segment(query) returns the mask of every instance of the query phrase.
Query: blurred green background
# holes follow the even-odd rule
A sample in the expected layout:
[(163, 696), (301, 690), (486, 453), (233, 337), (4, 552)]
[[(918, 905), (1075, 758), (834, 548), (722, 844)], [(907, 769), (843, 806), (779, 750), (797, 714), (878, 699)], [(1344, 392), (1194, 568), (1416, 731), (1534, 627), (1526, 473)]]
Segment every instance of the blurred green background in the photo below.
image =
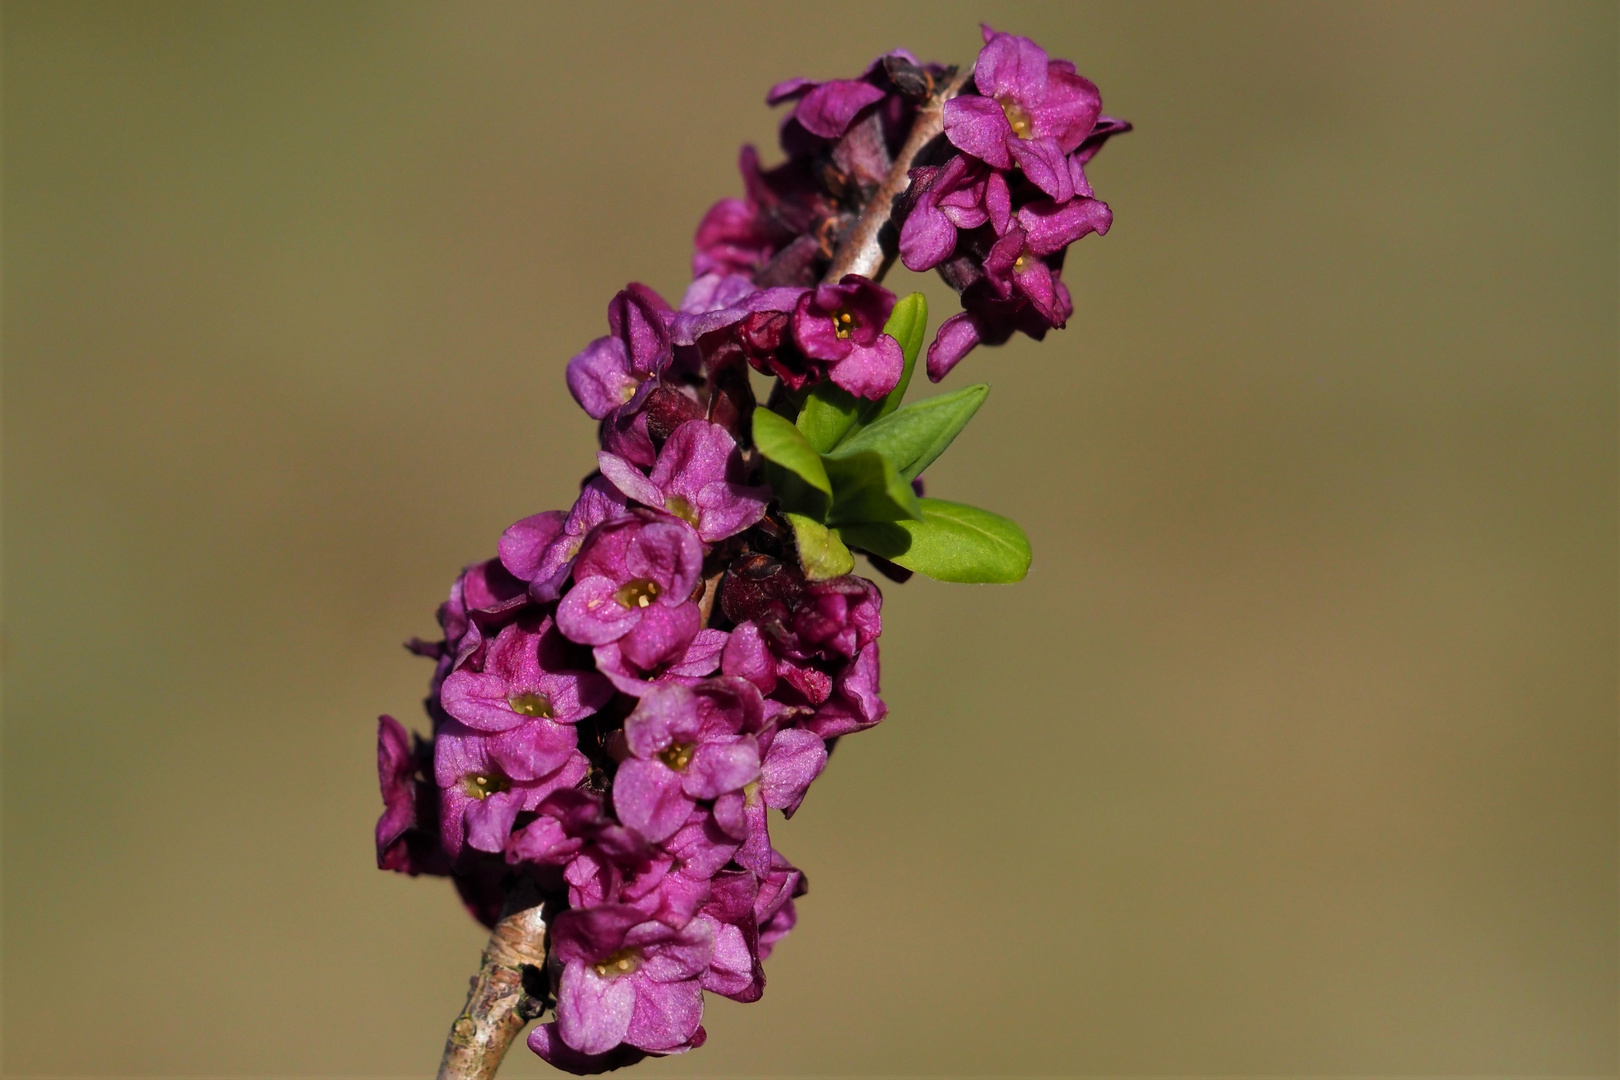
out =
[[(566, 504), (593, 456), (592, 428), (565, 392), (564, 362), (605, 327), (606, 300), (629, 279), (679, 296), (693, 227), (711, 200), (739, 192), (734, 152), (745, 139), (775, 149), (764, 88), (785, 76), (850, 74), (891, 46), (968, 62), (982, 17), (1076, 61), (1139, 131), (1110, 145), (1091, 172), (1117, 226), (1070, 253), (1077, 317), (1047, 342), (977, 352), (950, 381), (994, 384), (981, 418), (929, 476), (931, 492), (1002, 510), (1029, 528), (1036, 567), (1019, 587), (888, 586), (884, 726), (846, 742), (780, 844), (814, 884), (759, 1005), (710, 1004), (708, 1047), (638, 1075), (1614, 1074), (1617, 1066), (1617, 13), (1614, 4), (1020, 5), (988, 2), (915, 5), (7, 4), (4, 9), (4, 1072), (8, 1075), (430, 1075), (484, 938), (443, 883), (373, 870), (374, 715), (385, 710), (417, 723), (428, 665), (405, 654), (462, 564), (485, 556), (516, 517)], [(508, 1075), (546, 1071), (520, 1047)]]

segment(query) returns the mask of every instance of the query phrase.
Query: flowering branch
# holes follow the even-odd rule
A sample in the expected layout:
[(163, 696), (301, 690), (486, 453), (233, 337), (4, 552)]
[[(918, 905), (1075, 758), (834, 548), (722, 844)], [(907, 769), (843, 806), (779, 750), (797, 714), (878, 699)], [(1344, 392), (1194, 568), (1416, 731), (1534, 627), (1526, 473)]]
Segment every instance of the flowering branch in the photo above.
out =
[[(764, 960), (794, 925), (805, 876), (771, 843), (769, 810), (795, 814), (835, 742), (886, 718), (879, 682), (882, 591), (855, 571), (857, 554), (896, 583), (919, 573), (947, 582), (1016, 583), (1030, 568), (1030, 542), (1016, 523), (992, 512), (923, 495), (922, 477), (987, 400), (982, 383), (909, 404), (904, 400), (924, 351), (928, 310), (920, 292), (901, 300), (877, 282), (897, 255), (910, 270), (937, 269), (963, 301), (928, 346), (925, 370), (936, 381), (976, 346), (1061, 328), (1074, 306), (1060, 278), (1068, 245), (1110, 224), (1108, 207), (1093, 197), (1083, 166), (1124, 123), (1101, 116), (1097, 88), (1028, 40), (989, 30), (970, 73), (891, 52), (853, 80), (788, 80), (769, 91), (770, 104), (793, 104), (780, 133), (787, 160), (766, 171), (751, 147), (740, 158), (747, 198), (718, 201), (697, 229), (692, 282), (676, 308), (646, 286), (631, 283), (608, 304), (608, 331), (568, 362), (568, 390), (599, 429), (597, 464), (572, 507), (522, 518), (500, 536), (496, 557), (466, 567), (438, 612), (443, 640), (409, 645), (436, 665), (427, 700), (428, 739), (381, 717), (377, 760), (385, 809), (375, 831), (380, 868), (448, 877), (492, 937), (445, 1048), (439, 1080), (489, 1080), (526, 1022), (550, 1016), (526, 1040), (539, 1057), (571, 1073), (597, 1073), (702, 1046), (704, 994), (754, 1002), (765, 990)], [(776, 378), (764, 404), (754, 399), (749, 368)]]

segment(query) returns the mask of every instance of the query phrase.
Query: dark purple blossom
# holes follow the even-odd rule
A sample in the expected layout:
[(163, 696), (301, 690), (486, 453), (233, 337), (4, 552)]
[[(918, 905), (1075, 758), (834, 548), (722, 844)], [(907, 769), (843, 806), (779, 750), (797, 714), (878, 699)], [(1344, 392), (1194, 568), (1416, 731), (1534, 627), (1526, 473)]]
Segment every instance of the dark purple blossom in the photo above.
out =
[(768, 958), (775, 944), (793, 928), (797, 919), (794, 900), (808, 891), (808, 884), (802, 873), (777, 852), (772, 850), (770, 871), (760, 879), (754, 910), (758, 931), (758, 952), (762, 960)]
[(794, 78), (773, 86), (767, 94), (767, 104), (775, 105), (794, 100), (795, 105), (786, 118), (799, 124), (812, 134), (828, 140), (836, 140), (845, 134), (856, 115), (863, 109), (883, 99), (886, 95), (882, 88), (860, 79), (841, 79), (818, 83), (804, 78)]
[(879, 645), (874, 641), (863, 649), (850, 663), (841, 670), (833, 682), (832, 691), (819, 705), (813, 716), (803, 722), (804, 728), (827, 740), (874, 726), (887, 715), (887, 707), (880, 697)]
[(699, 629), (683, 650), (667, 654), (659, 663), (647, 666), (637, 663), (623, 648), (623, 639), (598, 646), (592, 651), (598, 668), (619, 692), (639, 697), (655, 686), (664, 683), (692, 684), (713, 673), (720, 667), (721, 658), (728, 636), (726, 632), (709, 628)]
[(909, 269), (920, 272), (934, 267), (951, 256), (957, 244), (958, 230), (972, 230), (989, 223), (998, 236), (1010, 227), (1012, 216), (1010, 189), (1003, 173), (963, 155), (954, 156), (943, 166), (912, 169), (911, 207), (900, 232), (899, 251), (902, 262)]
[(992, 31), (985, 27), (986, 43), (976, 62), (974, 80), (981, 96), (961, 95), (945, 103), (944, 130), (952, 145), (998, 169), (1010, 169), (1016, 164), (1036, 186), (1059, 203), (1075, 196), (1075, 184), (1066, 155), (1079, 148), (1100, 117), (1101, 99), (1094, 84), (1075, 73), (1072, 63), (1049, 60), (1046, 52), (1029, 39)]
[(709, 968), (700, 978), (701, 988), (741, 1002), (757, 1001), (762, 995), (765, 985), (765, 975), (760, 962), (757, 921), (754, 910), (759, 890), (758, 882), (753, 874), (742, 871), (728, 871), (716, 875), (712, 882), (711, 899), (698, 917), (710, 923), (714, 946)]
[(585, 540), (573, 568), (574, 586), (560, 601), (556, 615), (558, 628), (571, 640), (592, 646), (618, 642), (625, 657), (641, 669), (651, 669), (682, 653), (699, 630), (700, 614), (691, 597), (700, 580), (702, 549), (698, 535), (686, 522), (651, 510), (636, 510), (598, 526)]
[(629, 504), (622, 493), (603, 477), (596, 477), (584, 486), (572, 509), (564, 516), (554, 510), (526, 518), (509, 527), (502, 536), (498, 546), (502, 565), (513, 577), (528, 584), (528, 593), (532, 599), (547, 602), (557, 599), (586, 535), (599, 524), (624, 512)]
[[(600, 1054), (584, 1054), (571, 1048), (561, 1037), (556, 1020), (531, 1029), (527, 1039), (528, 1047), (550, 1065), (576, 1075), (593, 1075), (611, 1071), (638, 1063), (649, 1056), (646, 1052), (622, 1043)], [(694, 1037), (691, 1046), (701, 1045), (703, 1039)], [(696, 1035), (702, 1035), (703, 1029), (699, 1026)]]
[(627, 406), (632, 408), (652, 389), (656, 378), (668, 367), (673, 357), (666, 319), (669, 307), (648, 287), (633, 283), (616, 295), (609, 307), (610, 335), (596, 339), (570, 361), (567, 371), (567, 384), (576, 401), (594, 419), (600, 420)]
[(695, 419), (676, 428), (662, 448), (649, 477), (621, 457), (603, 451), (597, 455), (602, 474), (627, 497), (648, 506), (663, 509), (693, 526), (701, 539), (712, 544), (752, 526), (764, 516), (770, 489), (744, 483), (745, 468), (735, 440), (722, 426)]
[(898, 384), (905, 362), (899, 342), (883, 331), (897, 298), (890, 291), (865, 278), (854, 274), (845, 276), (838, 284), (823, 284), (800, 298), (793, 312), (792, 325), (795, 340), (806, 356), (825, 362), (830, 381), (855, 395), (870, 399), (880, 399)]
[(379, 718), (378, 739), (378, 773), (384, 808), (375, 828), (377, 864), (380, 869), (395, 870), (412, 875), (449, 873), (449, 866), (437, 835), (438, 788), (426, 778), (432, 769), (432, 744), (409, 734), (397, 720), (386, 715)]
[(785, 728), (760, 739), (765, 745), (761, 766), (759, 794), (765, 806), (783, 811), (785, 817), (792, 817), (800, 805), (809, 786), (821, 772), (827, 762), (827, 752), (824, 740), (813, 732), (799, 728)]
[(1113, 218), (1106, 204), (1094, 199), (1078, 198), (1061, 205), (1046, 200), (1020, 208), (1016, 224), (994, 244), (984, 262), (986, 278), (1001, 299), (1023, 298), (1054, 328), (1062, 327), (1073, 308), (1046, 258), (1064, 250), (1071, 243), (1092, 232), (1106, 233)]

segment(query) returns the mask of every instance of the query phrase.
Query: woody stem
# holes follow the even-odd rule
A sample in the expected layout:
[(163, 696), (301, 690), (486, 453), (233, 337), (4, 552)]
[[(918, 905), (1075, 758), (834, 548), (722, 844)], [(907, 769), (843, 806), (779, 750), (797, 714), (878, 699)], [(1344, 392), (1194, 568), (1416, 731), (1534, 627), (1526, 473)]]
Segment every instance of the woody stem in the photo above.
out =
[(546, 925), (538, 891), (525, 879), (510, 892), (503, 915), (496, 925), (484, 951), (478, 973), (473, 977), (467, 1002), (450, 1029), (438, 1073), (438, 1080), (493, 1080), (506, 1053), (527, 1022), (541, 1013), (544, 1002), (529, 995), (525, 987), (543, 984), (546, 947), (545, 934)]
[(887, 176), (867, 204), (836, 252), (823, 281), (835, 283), (848, 274), (857, 274), (880, 281), (896, 255), (898, 239), (889, 223), (894, 202), (909, 186), (909, 173), (920, 151), (943, 131), (943, 110), (945, 102), (960, 92), (972, 74), (972, 68), (956, 74), (919, 107), (911, 129)]

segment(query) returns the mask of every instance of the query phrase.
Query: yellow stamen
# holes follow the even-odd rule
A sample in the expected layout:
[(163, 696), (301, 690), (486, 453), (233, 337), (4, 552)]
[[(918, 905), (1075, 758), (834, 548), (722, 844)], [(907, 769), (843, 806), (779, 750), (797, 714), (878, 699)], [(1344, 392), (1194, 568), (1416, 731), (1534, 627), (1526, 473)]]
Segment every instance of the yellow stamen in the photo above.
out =
[(688, 500), (679, 495), (671, 495), (665, 499), (665, 510), (695, 527), (699, 526), (699, 516), (697, 511)]
[(510, 783), (505, 777), (490, 773), (472, 773), (462, 777), (461, 786), (464, 793), (473, 799), (481, 801), (491, 796), (510, 789)]
[(636, 949), (621, 949), (593, 965), (593, 971), (599, 978), (609, 978), (630, 973), (638, 968), (642, 958)]
[(853, 327), (853, 315), (846, 310), (841, 309), (834, 312), (832, 317), (836, 337), (841, 340), (850, 338)]
[(662, 591), (657, 582), (647, 578), (632, 579), (616, 591), (615, 598), (620, 605), (628, 609), (647, 608)]
[(1023, 141), (1031, 138), (1033, 134), (1032, 119), (1015, 100), (1008, 98), (997, 99), (1016, 137)]
[(690, 765), (695, 749), (695, 744), (675, 744), (658, 753), (659, 759), (674, 771), (682, 772)]
[(555, 716), (550, 700), (546, 694), (535, 692), (524, 692), (509, 696), (508, 702), (513, 711), (523, 716), (551, 718)]

